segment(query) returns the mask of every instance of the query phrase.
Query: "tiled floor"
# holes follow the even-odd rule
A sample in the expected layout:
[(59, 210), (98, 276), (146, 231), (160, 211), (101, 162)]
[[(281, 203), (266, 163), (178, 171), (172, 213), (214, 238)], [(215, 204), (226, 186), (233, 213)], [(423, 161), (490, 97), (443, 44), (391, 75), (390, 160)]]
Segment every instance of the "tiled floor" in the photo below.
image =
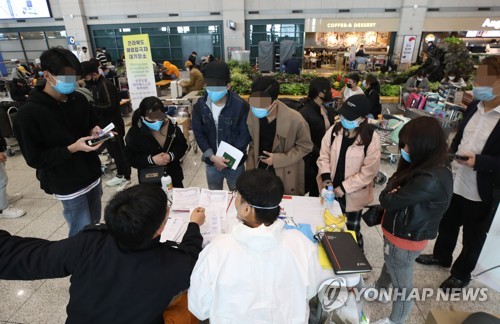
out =
[[(26, 210), (27, 215), (18, 219), (8, 220), (0, 219), (0, 228), (17, 235), (37, 237), (53, 240), (63, 239), (67, 236), (68, 228), (62, 216), (62, 206), (58, 201), (41, 191), (33, 169), (27, 166), (22, 156), (18, 153), (7, 160), (7, 167), (9, 178), (8, 193), (22, 193), (25, 197), (14, 205)], [(0, 280), (0, 323), (63, 323), (65, 319), (65, 309), (68, 299), (69, 278), (47, 280), (27, 281), (8, 281)], [(439, 302), (433, 301), (417, 302), (411, 313), (408, 323), (423, 323), (430, 309), (435, 308), (454, 310), (475, 311), (487, 311), (500, 314), (500, 294), (490, 290), (488, 294), (488, 300), (483, 302)], [(382, 241), (382, 235), (379, 227), (371, 228), (364, 226), (363, 231), (367, 257), (375, 270), (367, 276), (366, 281), (370, 282), (376, 279), (383, 265)], [(189, 186), (206, 187), (205, 170), (204, 166), (200, 161), (200, 151), (196, 154), (191, 150), (184, 162), (183, 167), (185, 176), (184, 185)], [(426, 267), (416, 264), (414, 282), (417, 287), (425, 287), (436, 288), (448, 275), (448, 271), (435, 267)], [(391, 305), (383, 305), (376, 302), (366, 304), (366, 310), (369, 316), (375, 320), (388, 315), (390, 311)], [(103, 203), (107, 203), (114, 193), (115, 188), (104, 188)], [(383, 162), (382, 169), (390, 174), (394, 171), (394, 167)], [(431, 252), (433, 242), (427, 247), (426, 252)], [(483, 287), (478, 283), (473, 283), (473, 287)], [(135, 170), (133, 176), (133, 181), (137, 182)], [(462, 246), (458, 244), (456, 254)]]

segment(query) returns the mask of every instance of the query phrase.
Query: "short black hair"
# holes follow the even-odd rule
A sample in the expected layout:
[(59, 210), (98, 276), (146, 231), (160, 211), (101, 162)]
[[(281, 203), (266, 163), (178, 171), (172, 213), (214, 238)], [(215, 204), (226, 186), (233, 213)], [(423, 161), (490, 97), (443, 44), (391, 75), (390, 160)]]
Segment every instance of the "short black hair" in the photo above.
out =
[(104, 218), (111, 234), (119, 244), (128, 247), (138, 247), (152, 239), (155, 233), (160, 227), (166, 216), (167, 210), (167, 196), (160, 186), (144, 184), (139, 184), (116, 194), (107, 205), (104, 212)]
[(266, 209), (254, 208), (256, 217), (259, 222), (266, 223), (273, 223), (278, 218), (280, 211), (279, 203), (281, 202), (284, 191), (283, 183), (279, 177), (269, 172), (259, 169), (253, 169), (242, 173), (238, 178), (236, 184), (236, 188), (242, 199), (243, 199), (251, 205), (263, 207), (278, 207), (271, 209)]
[(63, 72), (64, 68), (70, 67), (76, 71), (76, 75), (81, 75), (81, 65), (77, 57), (70, 51), (61, 47), (55, 47), (48, 50), (44, 51), (40, 57), (41, 64), (41, 68), (43, 71), (47, 70), (54, 75), (58, 75)]
[(271, 76), (261, 76), (254, 80), (251, 86), (251, 89), (252, 93), (255, 92), (259, 92), (259, 91), (268, 93), (271, 97), (273, 101), (277, 99), (280, 91), (280, 85), (278, 81), (274, 78)]
[(326, 94), (328, 93), (326, 92), (331, 92), (331, 84), (329, 80), (329, 79), (323, 77), (319, 77), (312, 80), (309, 85), (308, 98), (310, 99), (314, 99), (320, 95), (318, 94), (322, 92)]
[(359, 83), (360, 79), (360, 75), (357, 73), (351, 73), (348, 75), (348, 79), (349, 79), (353, 80), (356, 84)]
[(81, 77), (83, 78), (87, 75), (93, 73), (98, 73), (98, 68), (95, 64), (95, 63), (88, 61), (86, 61), (81, 63), (81, 70), (82, 72)]
[(371, 87), (374, 88), (375, 85), (378, 84), (378, 80), (375, 74), (370, 73), (365, 76), (365, 80), (369, 82)]
[(83, 45), (82, 50), (86, 49), (88, 48), (84, 46)]

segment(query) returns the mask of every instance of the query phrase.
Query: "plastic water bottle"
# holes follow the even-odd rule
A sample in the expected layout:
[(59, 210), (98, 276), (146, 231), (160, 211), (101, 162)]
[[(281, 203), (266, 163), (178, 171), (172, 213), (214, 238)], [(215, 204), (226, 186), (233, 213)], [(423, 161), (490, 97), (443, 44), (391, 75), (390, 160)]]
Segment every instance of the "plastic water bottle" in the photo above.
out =
[(326, 192), (324, 194), (325, 204), (325, 208), (329, 210), (332, 215), (335, 215), (334, 210), (335, 200), (335, 196), (332, 185), (329, 185)]
[(161, 186), (164, 191), (167, 195), (168, 199), (172, 200), (173, 196), (173, 188), (172, 179), (170, 175), (164, 174), (161, 179)]

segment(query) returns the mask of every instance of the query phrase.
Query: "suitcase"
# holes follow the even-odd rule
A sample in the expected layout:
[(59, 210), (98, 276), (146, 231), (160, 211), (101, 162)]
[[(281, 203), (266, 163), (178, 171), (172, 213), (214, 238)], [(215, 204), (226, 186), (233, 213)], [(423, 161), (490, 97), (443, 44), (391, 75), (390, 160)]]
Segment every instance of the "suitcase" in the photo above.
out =
[(424, 96), (416, 93), (410, 93), (410, 95), (407, 100), (406, 105), (407, 108), (413, 108), (423, 110), (425, 107), (427, 100), (428, 99)]

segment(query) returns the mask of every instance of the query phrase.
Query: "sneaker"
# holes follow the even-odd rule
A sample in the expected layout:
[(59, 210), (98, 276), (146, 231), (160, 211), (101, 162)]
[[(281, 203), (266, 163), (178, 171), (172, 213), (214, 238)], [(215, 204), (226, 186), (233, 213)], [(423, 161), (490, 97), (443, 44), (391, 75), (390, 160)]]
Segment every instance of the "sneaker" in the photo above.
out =
[(119, 177), (115, 176), (115, 177), (108, 181), (106, 181), (106, 186), (112, 187), (115, 186), (120, 185), (127, 181), (124, 177)]
[(117, 190), (119, 192), (124, 190), (130, 187), (132, 184), (130, 180), (126, 180), (123, 184), (118, 187)]
[(22, 197), (23, 199), (23, 195), (18, 193), (13, 195), (9, 195), (7, 194), (6, 196), (8, 203), (11, 204), (21, 199)]
[(371, 323), (374, 324), (393, 324), (395, 323), (388, 318), (384, 318), (382, 319)]
[(0, 218), (11, 219), (17, 218), (22, 216), (26, 214), (26, 213), (24, 210), (12, 208), (13, 207), (9, 207), (0, 212)]
[(391, 302), (390, 297), (387, 292), (386, 289), (382, 289), (382, 293), (381, 289), (377, 289), (375, 283), (376, 282), (372, 282), (366, 289), (363, 295), (364, 299), (369, 299), (370, 301), (376, 298), (375, 300), (384, 304)]

